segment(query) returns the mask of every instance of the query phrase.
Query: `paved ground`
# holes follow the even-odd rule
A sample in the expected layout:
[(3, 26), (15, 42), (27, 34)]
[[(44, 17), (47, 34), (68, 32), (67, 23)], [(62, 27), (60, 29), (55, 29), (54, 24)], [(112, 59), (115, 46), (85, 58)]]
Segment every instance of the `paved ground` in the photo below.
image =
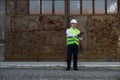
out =
[(39, 67), (35, 68), (0, 68), (0, 80), (120, 80), (120, 68), (94, 68), (96, 67), (92, 68), (79, 67), (79, 71), (69, 70), (71, 71), (67, 71), (66, 72), (65, 67), (61, 67), (59, 66), (57, 67), (41, 67), (37, 68)]
[(78, 63), (79, 71), (75, 71), (71, 69), (72, 70), (68, 71), (65, 70), (66, 66), (66, 62), (0, 62), (0, 80), (120, 80), (120, 62), (80, 62)]
[[(54, 66), (52, 67), (59, 66), (64, 66), (65, 67), (66, 66), (66, 62), (0, 62), (0, 68), (5, 67), (36, 67), (49, 66)], [(120, 62), (78, 62), (78, 66), (81, 67), (120, 67)]]

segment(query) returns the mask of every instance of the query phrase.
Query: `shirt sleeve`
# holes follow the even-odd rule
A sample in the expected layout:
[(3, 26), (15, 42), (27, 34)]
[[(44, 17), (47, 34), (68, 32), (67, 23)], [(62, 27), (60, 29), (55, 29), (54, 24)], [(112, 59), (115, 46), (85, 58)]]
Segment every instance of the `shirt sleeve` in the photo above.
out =
[(66, 31), (67, 38), (68, 37), (74, 37), (78, 35), (75, 34), (71, 34), (68, 28)]

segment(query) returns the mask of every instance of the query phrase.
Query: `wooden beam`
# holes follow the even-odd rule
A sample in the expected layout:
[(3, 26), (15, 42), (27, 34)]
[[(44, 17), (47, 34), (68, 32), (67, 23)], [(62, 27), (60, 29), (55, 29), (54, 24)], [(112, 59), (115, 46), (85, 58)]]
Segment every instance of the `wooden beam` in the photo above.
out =
[(40, 14), (42, 14), (42, 0), (40, 0)]
[(29, 6), (29, 0), (25, 0), (28, 2), (26, 2), (27, 4), (26, 8), (27, 6), (27, 11), (25, 15), (29, 15), (29, 8), (30, 4)]
[(107, 0), (105, 0), (105, 14), (107, 14)]
[(95, 0), (92, 0), (92, 13), (94, 16), (95, 12)]
[(52, 13), (54, 16), (55, 12), (55, 0), (52, 0)]
[(117, 0), (117, 4), (118, 10), (117, 8), (117, 13), (120, 14), (120, 0)]
[(80, 13), (82, 16), (82, 0), (80, 0)]
[(15, 0), (14, 4), (16, 5), (14, 7), (15, 13), (16, 16), (18, 12), (17, 11), (17, 0)]
[(7, 6), (8, 8), (7, 4), (7, 0), (5, 0), (5, 14), (7, 15), (8, 14), (7, 11)]
[(65, 13), (67, 20), (67, 25), (69, 28), (69, 21), (70, 9), (70, 1), (69, 0), (65, 0)]

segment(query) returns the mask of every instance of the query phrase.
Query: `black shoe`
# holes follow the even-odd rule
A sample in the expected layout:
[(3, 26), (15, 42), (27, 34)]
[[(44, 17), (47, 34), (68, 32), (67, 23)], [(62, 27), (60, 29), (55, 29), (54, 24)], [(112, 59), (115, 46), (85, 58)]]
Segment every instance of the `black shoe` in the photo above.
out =
[(76, 69), (73, 70), (78, 71), (77, 67)]
[(67, 68), (65, 69), (68, 71), (71, 69)]

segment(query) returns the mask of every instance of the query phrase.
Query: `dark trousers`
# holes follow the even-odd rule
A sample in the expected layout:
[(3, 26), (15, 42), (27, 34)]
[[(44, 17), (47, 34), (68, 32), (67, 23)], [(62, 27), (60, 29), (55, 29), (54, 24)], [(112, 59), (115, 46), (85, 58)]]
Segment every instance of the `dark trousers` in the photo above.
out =
[(71, 64), (72, 54), (73, 56), (73, 68), (76, 69), (77, 69), (77, 65), (78, 55), (78, 45), (74, 44), (70, 45), (68, 45), (67, 48), (67, 69), (70, 69), (71, 68)]

